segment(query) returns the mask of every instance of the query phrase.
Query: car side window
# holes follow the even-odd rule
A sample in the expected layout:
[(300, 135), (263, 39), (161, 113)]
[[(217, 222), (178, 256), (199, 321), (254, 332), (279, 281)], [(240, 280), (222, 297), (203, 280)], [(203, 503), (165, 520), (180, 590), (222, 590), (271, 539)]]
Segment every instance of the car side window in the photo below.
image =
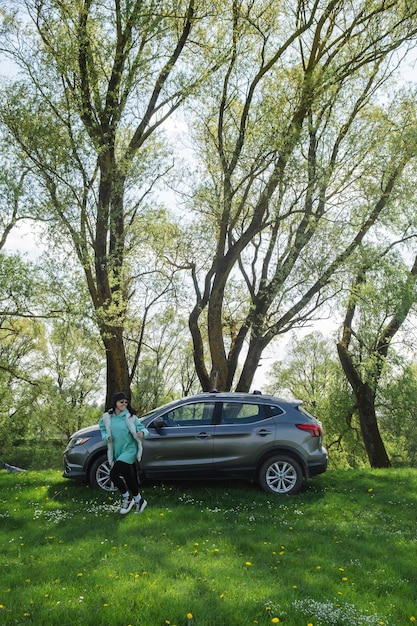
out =
[(203, 402), (191, 403), (172, 409), (167, 413), (163, 415), (164, 425), (170, 427), (199, 425), (202, 426), (212, 424), (215, 404), (213, 401), (208, 403)]
[(267, 416), (265, 406), (261, 404), (251, 404), (232, 402), (225, 402), (222, 407), (221, 422), (223, 424), (235, 424), (254, 423), (263, 420)]
[(283, 414), (284, 412), (282, 408), (276, 405), (269, 405), (268, 408), (269, 416), (274, 416)]

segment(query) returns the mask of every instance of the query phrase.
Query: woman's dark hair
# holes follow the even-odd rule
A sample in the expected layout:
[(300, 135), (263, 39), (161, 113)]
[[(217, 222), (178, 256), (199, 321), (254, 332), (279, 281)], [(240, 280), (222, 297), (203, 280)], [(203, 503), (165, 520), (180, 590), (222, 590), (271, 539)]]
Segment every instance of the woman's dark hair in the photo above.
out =
[(132, 415), (136, 415), (136, 411), (135, 410), (130, 404), (128, 396), (123, 392), (118, 392), (113, 395), (112, 399), (112, 403), (111, 407), (108, 412), (110, 413), (114, 413), (116, 407), (116, 403), (121, 400), (126, 400), (129, 402), (128, 403), (126, 407), (130, 414)]

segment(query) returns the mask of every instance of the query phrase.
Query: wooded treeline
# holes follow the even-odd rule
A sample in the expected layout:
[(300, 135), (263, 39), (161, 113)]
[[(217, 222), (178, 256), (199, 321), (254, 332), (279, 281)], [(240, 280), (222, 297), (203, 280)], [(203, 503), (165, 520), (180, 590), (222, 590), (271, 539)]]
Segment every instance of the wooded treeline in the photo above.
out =
[[(293, 330), (307, 328), (320, 320), (331, 320), (333, 354), (327, 357), (338, 364), (343, 395), (325, 386), (315, 413), (329, 425), (335, 448), (344, 445), (343, 460), (351, 465), (366, 457), (374, 468), (415, 461), (410, 447), (386, 447), (390, 412), (382, 407), (387, 389), (398, 383), (400, 390), (389, 411), (404, 415), (402, 441), (415, 435), (406, 416), (412, 404), (415, 353), (412, 349), (416, 298), (416, 220), (415, 200), (417, 129), (416, 87), (410, 71), (417, 44), (417, 1), (371, 0), (235, 0), (217, 1), (87, 0), (6, 0), (1, 7), (0, 46), (4, 70), (0, 100), (0, 265), (0, 431), (4, 442), (29, 434), (65, 433), (96, 419), (101, 401), (121, 389), (129, 392), (140, 413), (175, 396), (199, 390), (250, 390), (262, 357), (273, 353)], [(20, 223), (41, 229), (40, 254), (30, 262), (6, 245)], [(297, 374), (300, 390), (307, 379), (300, 370)], [(277, 390), (285, 388), (279, 378), (274, 384)], [(363, 447), (355, 458), (356, 441)], [(306, 389), (305, 403), (313, 402)]]

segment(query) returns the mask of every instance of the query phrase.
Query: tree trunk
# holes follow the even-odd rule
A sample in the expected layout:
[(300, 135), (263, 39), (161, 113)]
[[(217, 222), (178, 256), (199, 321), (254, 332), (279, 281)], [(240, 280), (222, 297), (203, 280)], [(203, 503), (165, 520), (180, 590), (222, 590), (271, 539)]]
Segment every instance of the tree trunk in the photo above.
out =
[(375, 395), (368, 383), (361, 380), (359, 373), (346, 346), (341, 341), (337, 346), (340, 361), (343, 369), (356, 398), (362, 433), (365, 447), (371, 467), (378, 468), (383, 468), (390, 467), (391, 464), (379, 431), (375, 408)]
[(252, 337), (250, 342), (248, 351), (238, 383), (236, 387), (236, 391), (245, 392), (249, 392), (249, 390), (258, 367), (263, 351), (266, 346), (266, 343), (262, 337), (254, 338)]
[(379, 431), (375, 408), (375, 399), (374, 394), (366, 383), (360, 385), (355, 391), (355, 395), (357, 400), (361, 429), (362, 434), (366, 450), (371, 467), (376, 468), (389, 468), (391, 464)]
[(205, 364), (203, 339), (201, 333), (198, 322), (201, 311), (200, 303), (197, 303), (193, 309), (189, 317), (189, 327), (193, 343), (193, 356), (196, 373), (201, 385), (202, 391), (209, 391), (210, 385), (210, 378)]
[(106, 353), (106, 407), (110, 407), (113, 394), (119, 391), (123, 391), (130, 399), (130, 378), (128, 365), (124, 347), (121, 329), (113, 329), (112, 335), (102, 335)]

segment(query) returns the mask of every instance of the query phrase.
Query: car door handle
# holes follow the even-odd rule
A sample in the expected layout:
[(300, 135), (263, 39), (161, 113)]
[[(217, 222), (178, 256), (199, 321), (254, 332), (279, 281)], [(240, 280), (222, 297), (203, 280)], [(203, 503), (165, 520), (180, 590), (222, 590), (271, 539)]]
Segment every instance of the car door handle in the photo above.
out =
[(257, 432), (257, 434), (263, 437), (272, 434), (272, 431), (267, 429), (259, 429)]
[(207, 439), (212, 437), (212, 435), (210, 433), (202, 432), (195, 436), (195, 437), (199, 439)]

